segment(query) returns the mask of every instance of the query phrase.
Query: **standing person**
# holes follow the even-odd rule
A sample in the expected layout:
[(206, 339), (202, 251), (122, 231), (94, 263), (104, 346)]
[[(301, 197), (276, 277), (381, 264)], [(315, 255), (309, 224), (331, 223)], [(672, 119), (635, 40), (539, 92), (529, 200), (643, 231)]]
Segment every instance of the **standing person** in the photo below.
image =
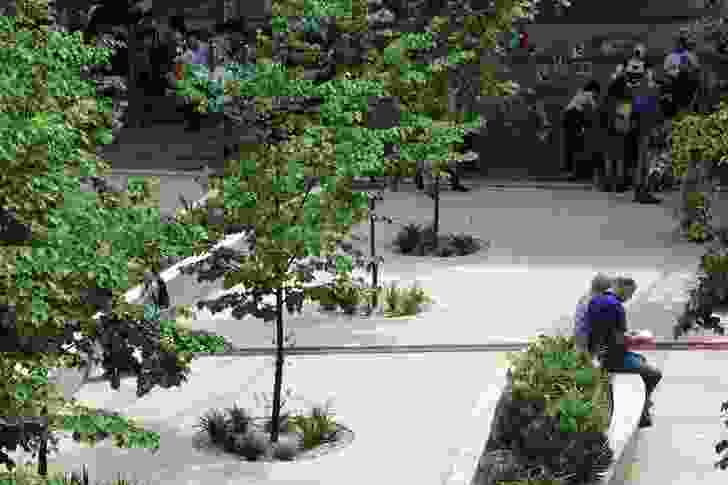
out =
[[(647, 73), (645, 62), (638, 56), (633, 56), (627, 62), (624, 69), (610, 83), (602, 116), (603, 125), (606, 129), (606, 149), (605, 178), (607, 191), (626, 192), (630, 186), (634, 184), (635, 192), (634, 201), (641, 203), (657, 203), (662, 202), (648, 192), (646, 172), (643, 167), (647, 163), (646, 152), (646, 136), (651, 126), (650, 120), (654, 115), (657, 101), (656, 90)], [(634, 175), (633, 179), (628, 178), (629, 171)]]
[(141, 295), (142, 303), (144, 306), (144, 319), (150, 321), (158, 321), (161, 315), (161, 311), (169, 308), (170, 303), (165, 282), (157, 272), (147, 270), (144, 274), (144, 284)]
[(574, 333), (576, 346), (577, 351), (585, 352), (589, 351), (589, 340), (591, 333), (591, 329), (587, 317), (588, 306), (592, 298), (605, 292), (612, 286), (612, 280), (606, 275), (602, 273), (598, 273), (592, 280), (589, 291), (578, 300), (576, 308)]
[(208, 38), (205, 30), (193, 30), (188, 33), (188, 46), (192, 52), (192, 63), (195, 64), (209, 67), (209, 45), (207, 41)]
[(639, 426), (648, 427), (652, 425), (652, 421), (648, 411), (652, 405), (651, 396), (662, 377), (661, 371), (648, 363), (642, 355), (627, 351), (625, 343), (625, 335), (629, 333), (626, 321), (626, 314), (623, 304), (633, 296), (637, 287), (636, 283), (632, 278), (618, 277), (613, 280), (611, 287), (605, 292), (592, 298), (588, 306), (586, 318), (591, 328), (591, 333), (589, 339), (589, 349), (600, 361), (603, 367), (611, 372), (638, 372), (645, 383), (646, 389), (646, 398)]
[(178, 41), (175, 31), (171, 24), (171, 20), (167, 19), (158, 25), (158, 40), (153, 47), (150, 53), (150, 59), (154, 67), (154, 80), (157, 85), (155, 95), (160, 96), (166, 95), (166, 91), (170, 86), (170, 78), (174, 71), (175, 59), (177, 55)]
[[(209, 46), (204, 42), (202, 42), (202, 32), (193, 30), (188, 32), (187, 45), (188, 49), (182, 57), (181, 62), (192, 65), (202, 66), (207, 70), (209, 67)], [(195, 105), (191, 102), (185, 103), (185, 117), (187, 121), (186, 131), (198, 132), (201, 130), (202, 114), (195, 109)]]
[(690, 38), (690, 34), (688, 28), (682, 27), (675, 39), (675, 46), (671, 52), (666, 56), (663, 67), (667, 79), (672, 88), (671, 90), (676, 112), (681, 110), (690, 109), (692, 105), (700, 83), (699, 78), (700, 64), (697, 57), (693, 51), (694, 45)]
[(570, 180), (577, 180), (579, 176), (588, 173), (590, 178), (592, 174), (592, 167), (577, 166), (577, 156), (585, 151), (585, 139), (586, 129), (591, 127), (593, 114), (597, 105), (596, 100), (599, 95), (600, 89), (598, 82), (593, 80), (586, 84), (584, 88), (579, 90), (565, 108), (562, 118), (563, 140), (562, 170), (568, 174)]

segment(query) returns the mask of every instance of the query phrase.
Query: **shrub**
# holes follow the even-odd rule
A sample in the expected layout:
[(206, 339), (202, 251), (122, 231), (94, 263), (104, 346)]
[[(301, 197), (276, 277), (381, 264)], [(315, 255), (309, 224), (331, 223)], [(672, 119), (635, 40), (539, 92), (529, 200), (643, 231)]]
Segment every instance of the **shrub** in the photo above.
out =
[(409, 289), (398, 289), (395, 281), (391, 286), (384, 288), (385, 294), (385, 314), (391, 317), (396, 316), (415, 315), (418, 313), (421, 304), (432, 301), (416, 283)]
[[(409, 224), (401, 229), (395, 238), (394, 245), (403, 254), (413, 254), (419, 256), (424, 256), (431, 253), (439, 257), (462, 256), (474, 253), (481, 249), (485, 245), (477, 238), (466, 234), (448, 235), (436, 235), (432, 223), (423, 228), (419, 225), (413, 224)], [(437, 247), (434, 246), (437, 240)]]
[(421, 226), (416, 224), (409, 224), (404, 226), (397, 235), (394, 242), (395, 246), (404, 254), (409, 254), (418, 246), (420, 239)]
[(226, 441), (226, 437), (228, 433), (227, 425), (225, 417), (222, 412), (212, 409), (201, 418), (201, 424), (198, 426), (206, 432), (214, 444), (224, 444)]
[[(606, 434), (609, 424), (608, 372), (593, 366), (589, 354), (575, 351), (573, 337), (558, 336), (554, 337), (541, 336), (522, 353), (509, 353), (512, 393), (498, 425), (499, 437), (498, 446), (509, 446), (522, 460), (522, 464), (529, 470), (543, 471), (538, 480), (555, 480), (559, 483), (569, 484), (592, 483), (611, 465), (613, 458)], [(527, 478), (533, 480), (534, 476), (529, 472)], [(527, 480), (515, 483), (532, 483)]]
[(244, 434), (236, 434), (234, 440), (234, 452), (250, 461), (255, 461), (265, 454), (269, 446), (269, 438), (267, 434), (261, 431), (257, 431), (253, 430)]
[(172, 345), (177, 352), (206, 352), (213, 353), (225, 351), (234, 346), (223, 337), (209, 332), (201, 330), (192, 330), (179, 325), (172, 321), (162, 320), (160, 323), (160, 335), (166, 338), (171, 339)]
[[(40, 477), (34, 469), (34, 465), (28, 463), (15, 467), (12, 473), (4, 473), (0, 474), (0, 483), (4, 485), (91, 485), (88, 475), (88, 471), (85, 464), (80, 475), (76, 472), (66, 473), (53, 473), (46, 477)], [(108, 482), (95, 481), (95, 485), (138, 485), (140, 482), (124, 479), (119, 472), (115, 480)]]
[(323, 443), (332, 441), (336, 438), (337, 430), (336, 423), (330, 415), (330, 411), (328, 407), (315, 406), (309, 416), (299, 415), (290, 419), (293, 426), (301, 435), (301, 445), (304, 450), (311, 449)]
[(278, 442), (274, 445), (273, 452), (273, 457), (279, 460), (286, 461), (292, 461), (297, 455), (300, 448), (298, 439), (294, 436), (280, 435)]
[(387, 288), (385, 286), (385, 311), (392, 312), (396, 312), (399, 307), (400, 303), (400, 293), (398, 290), (396, 282), (392, 282), (391, 287)]
[(675, 338), (695, 327), (710, 329), (719, 334), (723, 334), (724, 330), (720, 323), (720, 318), (712, 316), (714, 308), (728, 301), (728, 233), (725, 229), (716, 230), (716, 238), (711, 242), (701, 260), (697, 277), (697, 285), (689, 291), (689, 298), (683, 314), (679, 317), (674, 329)]
[(462, 256), (474, 253), (481, 249), (483, 247), (483, 243), (477, 238), (473, 236), (465, 234), (460, 234), (451, 236), (451, 244), (455, 249), (457, 255)]
[(245, 433), (249, 430), (250, 424), (252, 419), (247, 411), (244, 409), (239, 408), (234, 404), (232, 408), (227, 409), (230, 418), (229, 423), (229, 431), (233, 433)]

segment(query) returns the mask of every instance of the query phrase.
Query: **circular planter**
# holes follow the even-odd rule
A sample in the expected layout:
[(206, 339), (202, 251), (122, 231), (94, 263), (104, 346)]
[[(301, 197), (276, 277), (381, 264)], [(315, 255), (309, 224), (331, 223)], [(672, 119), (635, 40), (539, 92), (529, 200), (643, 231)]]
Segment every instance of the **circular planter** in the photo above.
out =
[[(253, 461), (257, 462), (273, 463), (278, 462), (288, 463), (297, 462), (310, 461), (329, 454), (334, 453), (350, 445), (354, 439), (354, 433), (348, 428), (340, 424), (336, 424), (336, 438), (330, 442), (323, 443), (309, 450), (301, 451), (291, 460), (282, 460), (276, 459), (273, 455), (273, 447), (269, 442), (267, 452)], [(217, 456), (225, 455), (240, 456), (235, 453), (230, 452), (211, 442), (208, 435), (205, 431), (199, 430), (193, 439), (193, 445), (196, 450), (212, 453)], [(294, 433), (281, 433), (280, 436), (286, 436)], [(254, 429), (260, 429), (260, 427), (253, 425)], [(241, 460), (247, 460), (241, 456)]]

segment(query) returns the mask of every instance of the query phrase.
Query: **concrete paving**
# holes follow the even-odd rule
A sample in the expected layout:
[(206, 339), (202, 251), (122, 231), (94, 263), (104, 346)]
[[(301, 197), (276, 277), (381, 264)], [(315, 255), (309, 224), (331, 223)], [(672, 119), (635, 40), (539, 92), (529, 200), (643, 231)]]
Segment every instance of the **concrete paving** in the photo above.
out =
[[(439, 484), (457, 471), (452, 468), (460, 457), (480, 453), (487, 435), (489, 410), (496, 402), (506, 363), (503, 352), (458, 354), (297, 356), (286, 359), (294, 366), (285, 368), (284, 385), (309, 400), (295, 403), (304, 406), (333, 397), (336, 416), (356, 433), (353, 445), (311, 463), (279, 464), (244, 463), (225, 455), (215, 456), (193, 449), (193, 425), (211, 407), (247, 406), (262, 414), (252, 396), (272, 390), (272, 359), (268, 357), (206, 357), (193, 361), (191, 379), (178, 389), (156, 389), (142, 399), (136, 399), (134, 378), (123, 379), (121, 391), (113, 392), (105, 382), (86, 384), (76, 396), (87, 405), (117, 410), (162, 434), (162, 448), (156, 456), (140, 450), (124, 451), (105, 443), (89, 450), (65, 440), (60, 457), (51, 457), (51, 468), (76, 469), (86, 462), (94, 478), (110, 479), (120, 472), (158, 484), (275, 484), (404, 483)], [(469, 194), (445, 193), (441, 209), (443, 232), (465, 232), (493, 240), (491, 250), (466, 257), (440, 260), (396, 255), (386, 248), (397, 227), (378, 225), (376, 237), (377, 253), (385, 255), (384, 279), (418, 280), (439, 303), (432, 312), (415, 319), (382, 322), (302, 317), (286, 318), (286, 325), (296, 331), (296, 345), (476, 343), (535, 336), (538, 332), (569, 328), (576, 299), (586, 290), (589, 280), (597, 270), (633, 274), (641, 288), (628, 307), (629, 327), (670, 335), (675, 313), (703, 248), (670, 238), (674, 224), (668, 202), (664, 207), (632, 205), (628, 197), (593, 192), (525, 189), (492, 190), (478, 186)], [(713, 447), (723, 429), (717, 413), (721, 404), (718, 352), (646, 352), (649, 359), (664, 369), (665, 378), (655, 397), (655, 428), (642, 432), (632, 460), (640, 464), (641, 483), (662, 483), (671, 477), (718, 479), (710, 467), (715, 457)], [(194, 328), (213, 328), (239, 346), (261, 346), (273, 335), (269, 326), (257, 321), (230, 322), (221, 317), (191, 322)], [(428, 222), (432, 212), (431, 200), (402, 193), (387, 193), (380, 213), (402, 218), (401, 222)], [(187, 292), (170, 291), (174, 304), (186, 304), (221, 293), (221, 286), (201, 288), (192, 281), (185, 285)], [(674, 430), (680, 439), (670, 441), (663, 434)]]
[(686, 483), (725, 484), (728, 471), (722, 471), (712, 466), (721, 457), (715, 453), (715, 444), (728, 436), (720, 412), (720, 405), (728, 399), (728, 388), (724, 375), (725, 366), (728, 361), (728, 354), (720, 351), (678, 351), (674, 352), (644, 352), (645, 356), (663, 369), (664, 377), (654, 394), (653, 427), (638, 432), (618, 467), (619, 474), (616, 483), (628, 485), (645, 485), (657, 483)]
[[(487, 438), (490, 410), (494, 407), (505, 379), (505, 359), (502, 353), (445, 353), (440, 354), (361, 356), (298, 356), (287, 359), (292, 365), (285, 369), (285, 388), (289, 386), (305, 398), (293, 401), (290, 409), (307, 408), (333, 397), (332, 406), (337, 420), (355, 433), (354, 441), (347, 447), (313, 461), (296, 463), (249, 463), (229, 456), (195, 448), (198, 420), (209, 408), (248, 407), (261, 416), (263, 410), (253, 399), (254, 393), (271, 391), (273, 380), (272, 360), (266, 357), (237, 358), (204, 357), (193, 362), (190, 378), (181, 388), (159, 389), (140, 399), (135, 396), (135, 378), (124, 379), (118, 392), (111, 392), (107, 383), (89, 383), (76, 396), (83, 404), (117, 410), (136, 419), (146, 428), (161, 433), (161, 448), (156, 455), (140, 450), (121, 450), (106, 442), (92, 449), (64, 439), (59, 446), (61, 453), (49, 459), (49, 471), (79, 469), (86, 463), (92, 480), (114, 478), (119, 473), (128, 478), (136, 477), (154, 485), (237, 484), (317, 485), (389, 483), (440, 484), (455, 471), (451, 466), (463, 455), (479, 456)], [(482, 369), (477, 379), (465, 379), (476, 369)], [(453, 373), (464, 377), (453, 379)]]
[[(490, 249), (469, 256), (438, 259), (399, 255), (392, 252), (390, 243), (401, 226), (377, 224), (375, 237), (376, 253), (385, 257), (380, 280), (387, 282), (399, 280), (408, 285), (415, 281), (437, 300), (432, 310), (413, 319), (397, 320), (336, 317), (320, 313), (314, 305), (305, 305), (303, 315), (286, 316), (286, 326), (294, 331), (297, 345), (469, 343), (486, 343), (511, 339), (525, 339), (556, 327), (570, 327), (576, 299), (585, 291), (592, 276), (598, 271), (631, 274), (641, 286), (630, 305), (641, 307), (647, 317), (638, 327), (650, 329), (656, 336), (669, 337), (679, 304), (667, 308), (653, 286), (664, 278), (687, 279), (695, 270), (701, 247), (676, 240), (670, 207), (633, 205), (628, 195), (615, 196), (598, 192), (571, 190), (555, 191), (521, 188), (494, 190), (473, 182), (475, 189), (469, 194), (444, 193), (441, 207), (441, 228), (442, 232), (467, 233), (492, 242)], [(201, 313), (195, 327), (215, 331), (246, 346), (270, 346), (271, 326), (251, 320), (241, 323), (232, 320), (231, 310), (217, 314)], [(398, 223), (428, 223), (432, 217), (432, 200), (405, 192), (387, 193), (377, 212), (395, 218)], [(171, 293), (173, 304), (191, 304), (192, 296)], [(223, 293), (221, 284), (202, 298), (211, 300)], [(200, 293), (192, 282), (181, 286), (196, 298)], [(368, 252), (368, 243), (366, 239), (354, 245)], [(367, 226), (362, 225), (354, 231), (365, 237)], [(443, 321), (447, 321), (447, 331), (443, 331)]]

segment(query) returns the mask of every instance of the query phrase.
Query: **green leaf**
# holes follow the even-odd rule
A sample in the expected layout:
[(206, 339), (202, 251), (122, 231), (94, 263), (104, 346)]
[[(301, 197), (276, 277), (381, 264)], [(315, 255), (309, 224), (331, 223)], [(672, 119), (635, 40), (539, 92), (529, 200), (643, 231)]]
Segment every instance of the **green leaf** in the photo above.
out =
[(32, 387), (28, 384), (20, 383), (15, 386), (15, 391), (14, 395), (17, 400), (23, 402), (28, 401), (32, 396)]
[(575, 376), (575, 381), (577, 385), (582, 386), (590, 386), (594, 384), (596, 379), (595, 370), (588, 368), (582, 369), (577, 369)]

